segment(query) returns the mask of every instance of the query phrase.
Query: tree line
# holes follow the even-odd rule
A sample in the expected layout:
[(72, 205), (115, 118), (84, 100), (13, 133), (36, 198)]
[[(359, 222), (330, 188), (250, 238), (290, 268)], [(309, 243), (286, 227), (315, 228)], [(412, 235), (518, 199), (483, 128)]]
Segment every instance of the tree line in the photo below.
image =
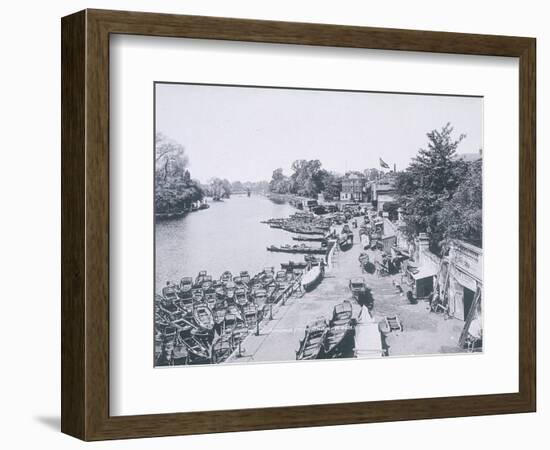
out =
[(338, 198), (341, 190), (342, 181), (342, 177), (334, 173), (323, 169), (320, 160), (307, 160), (301, 159), (293, 162), (291, 166), (292, 173), (289, 177), (285, 175), (282, 168), (278, 168), (273, 171), (272, 178), (269, 184), (269, 191), (273, 193), (282, 194), (293, 194), (306, 197), (317, 198), (319, 193), (324, 192), (325, 196)]

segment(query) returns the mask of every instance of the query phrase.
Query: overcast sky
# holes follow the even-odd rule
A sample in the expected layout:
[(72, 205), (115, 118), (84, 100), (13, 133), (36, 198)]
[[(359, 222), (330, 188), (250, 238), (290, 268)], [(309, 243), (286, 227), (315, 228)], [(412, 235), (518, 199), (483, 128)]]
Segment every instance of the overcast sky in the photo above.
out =
[(274, 169), (281, 167), (289, 176), (291, 163), (297, 159), (319, 159), (326, 169), (341, 173), (373, 167), (379, 168), (379, 158), (400, 170), (405, 168), (420, 148), (427, 146), (426, 132), (449, 123), (453, 124), (455, 137), (464, 132), (468, 137), (458, 146), (458, 153), (476, 152), (483, 147), (482, 98), (309, 90), (189, 85), (178, 84), (156, 84), (156, 130), (183, 145), (189, 158), (189, 167), (192, 177), (204, 182), (213, 177), (227, 178), (231, 181), (250, 181), (269, 180)]

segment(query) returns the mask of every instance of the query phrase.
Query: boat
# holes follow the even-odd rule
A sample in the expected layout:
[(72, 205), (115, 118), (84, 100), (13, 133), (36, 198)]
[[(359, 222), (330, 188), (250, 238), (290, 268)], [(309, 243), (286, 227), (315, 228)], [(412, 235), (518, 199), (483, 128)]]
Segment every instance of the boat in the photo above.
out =
[(244, 320), (246, 324), (249, 329), (256, 327), (258, 320), (258, 308), (256, 304), (251, 301), (242, 307), (242, 312)]
[(211, 206), (207, 203), (201, 203), (199, 207), (200, 210), (208, 209)]
[(237, 305), (244, 306), (248, 301), (246, 290), (241, 288), (242, 289), (236, 289), (235, 292), (235, 302)]
[(224, 286), (220, 284), (219, 286), (216, 286), (214, 290), (218, 298), (224, 298), (225, 296), (225, 290)]
[(296, 352), (296, 360), (310, 360), (317, 359), (320, 355), (323, 349), (323, 344), (328, 328), (327, 324), (324, 318), (319, 318), (307, 325), (304, 335), (304, 337), (300, 342), (299, 348)]
[[(172, 356), (174, 360), (182, 360), (186, 363), (189, 356), (189, 352), (186, 345), (185, 345), (183, 341), (179, 336), (174, 342), (173, 348), (172, 351)], [(174, 361), (175, 363), (180, 364), (179, 362)]]
[(205, 303), (194, 304), (193, 313), (193, 317), (195, 321), (199, 327), (205, 330), (212, 330), (214, 326), (214, 320), (212, 312)]
[(212, 310), (213, 310), (217, 302), (217, 296), (215, 292), (213, 291), (209, 292), (206, 292), (205, 295), (205, 301), (208, 307)]
[(223, 332), (226, 333), (232, 334), (233, 329), (237, 326), (238, 318), (236, 314), (232, 312), (229, 312), (229, 308), (226, 312), (223, 323)]
[(165, 301), (171, 302), (179, 300), (178, 291), (178, 290), (177, 286), (173, 285), (166, 285), (162, 290), (162, 296)]
[(232, 329), (232, 333), (231, 335), (234, 344), (241, 342), (249, 334), (249, 330), (247, 325), (244, 321), (240, 320), (242, 321), (237, 321), (236, 326)]
[(282, 226), (281, 228), (285, 231), (291, 232), (296, 234), (313, 235), (324, 235), (327, 230), (326, 228), (301, 227), (295, 226)]
[(350, 249), (353, 245), (353, 234), (344, 234), (339, 237), (338, 242), (339, 246), (342, 251), (346, 251)]
[(313, 290), (321, 281), (324, 275), (324, 268), (321, 264), (316, 266), (312, 267), (302, 275), (301, 283), (304, 290), (309, 291)]
[(201, 284), (201, 288), (205, 291), (206, 291), (213, 287), (213, 285), (212, 276), (208, 275), (206, 275), (203, 279), (202, 283)]
[(226, 318), (228, 314), (231, 315), (235, 316), (236, 320), (239, 321), (243, 321), (242, 313), (240, 309), (235, 305), (228, 305), (226, 314)]
[(231, 281), (227, 283), (225, 290), (225, 294), (228, 300), (233, 301), (235, 297), (236, 288), (234, 283)]
[(197, 277), (196, 277), (194, 285), (195, 287), (199, 287), (201, 286), (204, 279), (207, 275), (207, 271), (205, 270), (203, 270), (199, 272)]
[(298, 236), (293, 236), (292, 239), (298, 241), (318, 242), (324, 242), (326, 241), (326, 237), (325, 236), (321, 237), (316, 237)]
[(287, 273), (285, 270), (281, 270), (276, 272), (275, 281), (278, 283), (284, 283), (288, 281), (287, 278)]
[(353, 311), (351, 302), (346, 300), (340, 304), (336, 305), (333, 310), (332, 318), (329, 323), (329, 327), (323, 344), (324, 354), (327, 357), (334, 357), (339, 355), (343, 349), (343, 345), (347, 337), (352, 329), (351, 322)]
[(158, 310), (159, 315), (164, 318), (165, 322), (171, 323), (179, 319), (183, 314), (182, 310), (178, 307), (176, 303), (172, 302), (164, 302), (159, 305)]
[(191, 296), (191, 290), (193, 286), (193, 279), (190, 277), (185, 277), (180, 280), (179, 289), (179, 294), (180, 298), (185, 298)]
[(200, 302), (202, 301), (204, 296), (204, 292), (202, 288), (194, 288), (192, 291), (192, 298), (193, 302)]
[(240, 273), (240, 277), (242, 281), (244, 284), (248, 284), (249, 283), (251, 279), (250, 275), (248, 271), (241, 271)]
[(216, 325), (221, 325), (224, 321), (227, 311), (227, 306), (225, 300), (218, 300), (212, 311), (213, 315), (213, 318)]
[(217, 364), (223, 362), (230, 356), (234, 349), (231, 340), (231, 336), (227, 334), (223, 334), (214, 339), (212, 346), (212, 363)]
[(187, 333), (181, 333), (181, 343), (185, 346), (189, 356), (197, 358), (204, 360), (204, 359), (209, 360), (211, 359), (211, 353), (210, 346), (204, 342), (194, 334), (191, 332)]
[(300, 262), (290, 261), (287, 263), (281, 263), (281, 268), (285, 270), (303, 269), (308, 266), (306, 262)]
[(231, 272), (229, 271), (224, 271), (221, 276), (219, 280), (223, 282), (221, 283), (226, 283), (232, 281), (232, 279), (233, 277)]
[(266, 248), (268, 251), (275, 252), (295, 253), (318, 254), (322, 254), (326, 253), (326, 249), (321, 248), (309, 247), (303, 244), (301, 245), (296, 245), (290, 246), (292, 245), (284, 244), (286, 245), (278, 246), (272, 245)]
[(263, 305), (263, 304), (267, 303), (267, 290), (262, 288), (261, 289), (257, 289), (253, 291), (252, 295), (253, 295), (254, 302), (259, 306)]
[(268, 266), (270, 267), (264, 267), (262, 272), (264, 276), (273, 276), (275, 272), (275, 270), (273, 266)]

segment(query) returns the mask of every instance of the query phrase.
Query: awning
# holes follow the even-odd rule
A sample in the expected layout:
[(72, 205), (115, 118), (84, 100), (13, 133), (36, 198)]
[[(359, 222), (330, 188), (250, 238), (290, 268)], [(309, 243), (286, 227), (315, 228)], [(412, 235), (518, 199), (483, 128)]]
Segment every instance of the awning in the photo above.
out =
[(418, 268), (418, 271), (414, 272), (410, 272), (413, 279), (417, 280), (435, 276), (436, 275), (438, 271), (436, 267), (425, 265), (427, 266), (422, 266)]

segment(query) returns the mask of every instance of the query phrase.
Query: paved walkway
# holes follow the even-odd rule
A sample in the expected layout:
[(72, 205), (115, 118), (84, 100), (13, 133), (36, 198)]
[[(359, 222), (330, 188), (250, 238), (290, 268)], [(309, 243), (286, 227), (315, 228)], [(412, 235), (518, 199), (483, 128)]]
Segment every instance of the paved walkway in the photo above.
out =
[[(357, 229), (353, 229), (354, 235), (354, 245), (350, 250), (343, 252), (337, 249), (331, 261), (331, 267), (327, 271), (323, 280), (317, 288), (301, 297), (291, 297), (285, 304), (275, 308), (273, 319), (262, 324), (259, 335), (253, 334), (247, 337), (241, 345), (240, 354), (236, 351), (225, 363), (283, 361), (294, 361), (307, 324), (319, 317), (329, 319), (335, 305), (352, 298), (348, 285), (350, 279), (354, 277), (364, 277), (375, 299), (373, 314), (377, 321), (389, 316), (397, 315), (405, 327), (403, 332), (393, 332), (386, 341), (390, 347), (390, 356), (454, 352), (459, 351), (456, 345), (464, 322), (453, 319), (446, 320), (440, 315), (430, 313), (427, 303), (421, 302), (412, 306), (403, 294), (399, 293), (392, 281), (401, 279), (400, 275), (379, 277), (378, 275), (364, 273), (359, 265), (358, 256), (362, 252)], [(359, 306), (354, 302), (354, 315), (359, 314)], [(368, 251), (372, 261), (378, 252)]]

